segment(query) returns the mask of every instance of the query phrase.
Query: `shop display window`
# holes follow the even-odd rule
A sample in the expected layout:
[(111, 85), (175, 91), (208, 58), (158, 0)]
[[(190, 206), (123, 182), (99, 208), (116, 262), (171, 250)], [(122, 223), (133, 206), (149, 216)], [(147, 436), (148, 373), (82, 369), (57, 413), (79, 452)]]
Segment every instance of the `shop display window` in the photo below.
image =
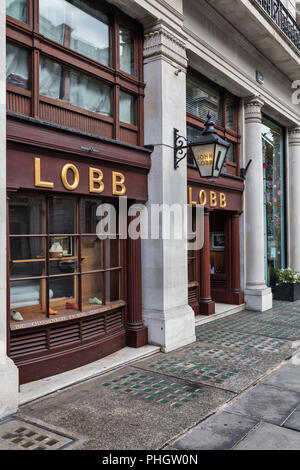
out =
[(284, 148), (284, 130), (272, 121), (264, 117), (262, 124), (263, 161), (264, 181), (264, 196), (265, 218), (265, 240), (266, 264), (265, 269), (266, 281), (269, 285), (274, 286), (276, 279), (276, 271), (286, 267), (285, 244), (285, 171)]
[(57, 315), (99, 309), (114, 301), (123, 300), (123, 278), (124, 274), (123, 253), (123, 246), (116, 233), (116, 238), (112, 240), (100, 240), (96, 234), (96, 221), (92, 214), (96, 217), (97, 208), (101, 202), (87, 199), (56, 197), (33, 197), (24, 195), (14, 196), (9, 199), (10, 253), (10, 314), (12, 322), (26, 321), (47, 318)]

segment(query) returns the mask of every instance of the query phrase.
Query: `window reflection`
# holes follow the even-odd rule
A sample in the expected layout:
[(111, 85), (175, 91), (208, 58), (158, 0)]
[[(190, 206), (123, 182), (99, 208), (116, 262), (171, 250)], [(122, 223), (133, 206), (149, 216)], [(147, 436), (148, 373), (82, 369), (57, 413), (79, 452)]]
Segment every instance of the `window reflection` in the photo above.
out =
[(13, 85), (20, 88), (27, 89), (29, 88), (29, 54), (27, 50), (13, 45), (8, 43), (6, 46), (6, 80), (7, 84)]
[(6, 0), (6, 14), (22, 22), (27, 23), (28, 21), (28, 7), (27, 0)]
[(58, 43), (74, 50), (96, 61), (108, 66), (110, 63), (109, 38), (109, 22), (108, 18), (104, 13), (100, 11), (97, 0), (74, 0), (70, 1), (62, 0), (40, 0), (39, 5), (39, 23), (40, 33)]
[(133, 34), (130, 30), (120, 25), (120, 69), (125, 72), (129, 74), (136, 75), (135, 54), (135, 43)]

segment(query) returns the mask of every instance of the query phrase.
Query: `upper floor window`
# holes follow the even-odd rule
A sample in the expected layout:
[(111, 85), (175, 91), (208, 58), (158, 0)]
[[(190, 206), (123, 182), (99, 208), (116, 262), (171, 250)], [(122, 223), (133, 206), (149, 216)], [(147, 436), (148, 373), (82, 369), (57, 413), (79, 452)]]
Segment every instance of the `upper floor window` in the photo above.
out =
[[(187, 78), (186, 98), (187, 112), (187, 140), (196, 142), (203, 129), (208, 113), (212, 114), (212, 118), (215, 123), (217, 131), (221, 136), (231, 142), (231, 145), (227, 157), (227, 162), (225, 172), (234, 175), (239, 175), (239, 145), (240, 139), (238, 125), (238, 119), (239, 99), (227, 91), (197, 73), (193, 71), (189, 71)], [(190, 159), (188, 161), (191, 165), (194, 161)]]
[[(143, 83), (142, 44), (142, 28), (138, 23), (104, 1), (90, 0), (6, 0), (7, 14), (7, 106), (9, 111), (23, 114), (68, 127), (137, 145), (143, 145), (142, 119), (144, 87)], [(18, 100), (13, 95), (19, 95)]]
[(28, 21), (28, 4), (27, 0), (6, 0), (6, 14), (22, 22), (27, 23)]
[(108, 16), (99, 9), (99, 3), (95, 0), (87, 0), (83, 1), (79, 0), (39, 0), (39, 29), (41, 34), (54, 41), (60, 44), (94, 60), (108, 66), (110, 65), (110, 41), (109, 20)]

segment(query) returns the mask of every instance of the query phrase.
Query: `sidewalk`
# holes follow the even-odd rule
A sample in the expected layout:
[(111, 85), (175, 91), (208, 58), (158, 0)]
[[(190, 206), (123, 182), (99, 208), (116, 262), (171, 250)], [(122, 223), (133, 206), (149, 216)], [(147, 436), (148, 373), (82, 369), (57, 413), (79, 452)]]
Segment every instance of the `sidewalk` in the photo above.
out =
[(108, 373), (67, 388), (21, 406), (18, 413), (0, 423), (0, 449), (60, 449), (129, 450), (182, 449), (187, 450), (210, 449), (300, 449), (300, 369), (296, 360), (300, 344), (300, 303), (274, 302), (274, 309), (264, 313), (244, 311), (197, 326), (197, 342), (168, 354), (159, 353)]

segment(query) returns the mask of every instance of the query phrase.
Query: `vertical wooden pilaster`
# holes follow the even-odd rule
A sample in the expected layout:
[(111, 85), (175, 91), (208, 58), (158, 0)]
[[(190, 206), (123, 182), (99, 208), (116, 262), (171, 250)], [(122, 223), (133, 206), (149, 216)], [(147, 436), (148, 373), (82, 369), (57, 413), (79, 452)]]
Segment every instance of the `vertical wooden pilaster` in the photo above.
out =
[(210, 263), (210, 211), (207, 209), (205, 209), (204, 216), (204, 244), (200, 254), (200, 300), (199, 304), (200, 308), (199, 311), (200, 315), (211, 315), (215, 313), (215, 303), (211, 297), (211, 286)]
[(142, 279), (141, 256), (141, 238), (134, 240), (129, 237), (127, 243), (128, 247), (127, 251), (128, 281), (128, 304), (127, 313), (128, 311), (127, 320), (127, 344), (129, 347), (138, 348), (147, 344), (148, 342), (148, 329), (143, 325), (142, 316)]
[(232, 217), (231, 222), (231, 232), (232, 236), (231, 251), (231, 264), (232, 262), (231, 271), (232, 275), (231, 290), (231, 304), (242, 304), (244, 300), (243, 294), (240, 288), (240, 249), (239, 226), (239, 214), (235, 213)]

